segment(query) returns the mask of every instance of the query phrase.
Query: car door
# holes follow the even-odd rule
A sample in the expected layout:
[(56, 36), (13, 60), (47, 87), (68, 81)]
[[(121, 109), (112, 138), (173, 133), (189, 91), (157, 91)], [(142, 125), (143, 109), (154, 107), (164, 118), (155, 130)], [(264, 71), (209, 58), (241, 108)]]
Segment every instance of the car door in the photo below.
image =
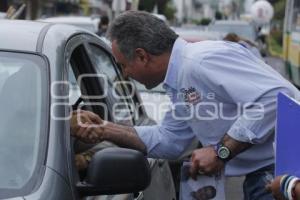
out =
[[(131, 90), (134, 86), (124, 80), (108, 48), (101, 40), (89, 35), (83, 35), (72, 38), (68, 43), (66, 51), (68, 55), (67, 61), (69, 66), (69, 79), (71, 83), (73, 79), (72, 90), (74, 90), (69, 92), (75, 94), (72, 98), (72, 104), (92, 111), (96, 113), (102, 118), (113, 122), (130, 126), (137, 124), (153, 123), (147, 117), (140, 105), (137, 94)], [(166, 161), (161, 160), (149, 159), (152, 171), (152, 182), (149, 188), (145, 191), (136, 195), (138, 199), (175, 199), (175, 192), (169, 167)], [(101, 196), (96, 199), (132, 199), (134, 194), (123, 194), (125, 195)], [(104, 148), (113, 144), (105, 143)], [(99, 144), (100, 148), (103, 148), (103, 144)], [(76, 85), (78, 81), (83, 84)], [(92, 148), (90, 146), (85, 148)]]
[[(109, 109), (110, 105), (112, 105), (111, 101), (107, 97), (107, 90), (108, 84), (105, 75), (95, 73), (92, 61), (87, 50), (87, 42), (89, 39), (89, 35), (77, 35), (70, 39), (66, 47), (65, 53), (65, 57), (67, 69), (65, 73), (66, 79), (69, 83), (69, 105), (75, 109), (78, 108), (91, 111), (97, 113), (101, 118), (109, 121), (113, 121)], [(74, 164), (75, 157), (75, 155), (92, 148), (99, 150), (105, 148), (114, 146), (114, 144), (107, 142), (103, 142), (97, 145), (91, 145), (85, 144), (79, 141), (73, 140), (73, 144), (69, 147), (72, 149), (72, 160), (70, 161), (73, 165), (69, 168), (71, 178), (73, 183), (73, 188), (76, 188), (76, 184), (83, 180), (83, 172), (78, 172)], [(133, 194), (123, 194), (121, 195), (110, 195), (108, 196), (104, 195), (97, 197), (83, 197), (89, 199), (121, 199), (128, 200), (133, 199)], [(77, 193), (76, 190), (73, 192)]]
[[(95, 65), (97, 73), (102, 74), (107, 74), (109, 81), (113, 83), (112, 92), (113, 93), (112, 97), (108, 94), (109, 101), (113, 103), (112, 109), (112, 118), (117, 123), (128, 125), (153, 125), (154, 123), (146, 114), (134, 85), (132, 81), (126, 80), (122, 77), (121, 72), (110, 52), (101, 46), (101, 44), (94, 40), (88, 41), (89, 53)], [(175, 190), (172, 175), (167, 161), (155, 159), (148, 159), (151, 167), (152, 179), (150, 186), (139, 195), (138, 199), (164, 199), (168, 200), (175, 199)], [(119, 115), (119, 112), (116, 112), (116, 108), (124, 111), (123, 115)], [(115, 107), (120, 104), (121, 108)]]

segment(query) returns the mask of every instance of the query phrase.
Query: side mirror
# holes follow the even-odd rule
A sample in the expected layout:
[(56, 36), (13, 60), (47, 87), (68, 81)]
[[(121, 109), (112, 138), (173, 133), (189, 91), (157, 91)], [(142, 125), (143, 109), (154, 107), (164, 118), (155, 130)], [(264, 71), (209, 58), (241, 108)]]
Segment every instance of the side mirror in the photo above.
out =
[(85, 182), (82, 182), (77, 185), (77, 188), (80, 194), (84, 196), (107, 195), (113, 194), (134, 193), (138, 192), (145, 189), (149, 185), (151, 180), (151, 176), (150, 167), (148, 162), (144, 155), (140, 152), (134, 150), (122, 148), (107, 148), (96, 153), (93, 157), (89, 165)]

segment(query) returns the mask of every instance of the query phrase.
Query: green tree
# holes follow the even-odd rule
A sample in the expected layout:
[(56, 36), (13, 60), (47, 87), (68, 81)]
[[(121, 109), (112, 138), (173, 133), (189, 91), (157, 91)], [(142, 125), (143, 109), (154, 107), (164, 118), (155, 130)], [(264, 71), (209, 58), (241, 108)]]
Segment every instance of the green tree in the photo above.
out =
[(175, 16), (176, 11), (177, 11), (175, 6), (170, 2), (168, 2), (165, 8), (164, 13), (164, 14), (168, 20), (172, 20), (176, 17)]
[(286, 0), (280, 0), (282, 1), (277, 1), (277, 2), (273, 4), (274, 8), (274, 19), (276, 20), (283, 21), (285, 14), (285, 10)]

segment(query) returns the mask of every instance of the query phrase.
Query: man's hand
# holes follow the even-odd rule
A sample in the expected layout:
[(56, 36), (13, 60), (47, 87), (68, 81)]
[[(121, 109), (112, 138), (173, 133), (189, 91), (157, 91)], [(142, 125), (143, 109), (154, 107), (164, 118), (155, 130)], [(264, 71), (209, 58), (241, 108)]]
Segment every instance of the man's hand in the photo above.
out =
[(282, 177), (283, 176), (279, 176), (277, 177), (270, 183), (266, 185), (266, 190), (272, 193), (273, 197), (277, 200), (285, 200), (285, 198), (281, 192), (280, 191), (280, 181)]
[(91, 112), (82, 110), (78, 110), (74, 112), (73, 112), (71, 117), (70, 124), (71, 135), (79, 139), (84, 142), (89, 143), (96, 143), (101, 141), (101, 133), (100, 129), (104, 122), (99, 116)]
[(86, 143), (96, 143), (101, 142), (105, 140), (112, 142), (121, 147), (130, 148), (138, 150), (146, 154), (147, 152), (147, 148), (143, 142), (139, 137), (133, 127), (131, 127), (120, 125), (106, 121), (102, 120), (98, 115), (88, 111), (80, 110), (72, 113), (70, 123), (71, 135), (77, 138)]
[(208, 174), (206, 175), (211, 175), (219, 173), (224, 167), (224, 162), (222, 161), (218, 158), (216, 153), (214, 147), (210, 146), (206, 147), (196, 150), (192, 153), (191, 162), (192, 162), (190, 170), (191, 178), (196, 179), (198, 174), (201, 173)]

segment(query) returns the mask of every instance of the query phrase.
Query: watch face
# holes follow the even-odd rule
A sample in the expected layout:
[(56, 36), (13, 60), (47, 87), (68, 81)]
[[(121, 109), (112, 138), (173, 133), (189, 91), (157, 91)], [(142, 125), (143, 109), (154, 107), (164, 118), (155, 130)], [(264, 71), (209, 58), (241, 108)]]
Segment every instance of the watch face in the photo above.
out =
[(230, 156), (230, 152), (228, 148), (223, 146), (224, 147), (220, 147), (218, 151), (218, 156), (222, 159), (226, 159)]

